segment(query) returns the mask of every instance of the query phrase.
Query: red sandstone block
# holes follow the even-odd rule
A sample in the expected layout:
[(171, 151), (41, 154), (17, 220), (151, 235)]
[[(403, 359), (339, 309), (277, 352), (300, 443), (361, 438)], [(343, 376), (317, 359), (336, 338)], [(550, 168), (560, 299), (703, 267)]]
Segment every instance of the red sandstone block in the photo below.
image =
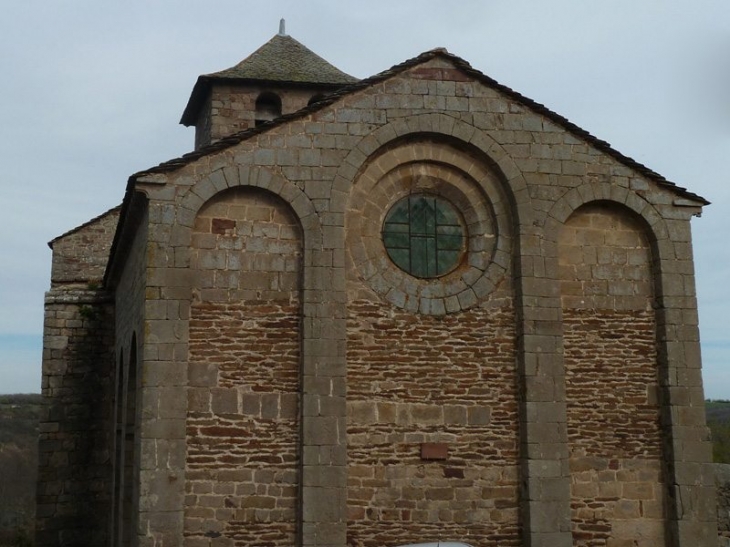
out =
[(421, 459), (428, 460), (444, 460), (448, 458), (448, 445), (445, 443), (421, 443)]

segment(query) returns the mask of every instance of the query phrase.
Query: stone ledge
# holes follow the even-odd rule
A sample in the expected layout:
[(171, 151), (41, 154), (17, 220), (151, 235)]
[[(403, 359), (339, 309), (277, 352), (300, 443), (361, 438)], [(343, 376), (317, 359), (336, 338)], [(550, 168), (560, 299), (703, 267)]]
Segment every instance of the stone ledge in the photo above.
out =
[(45, 293), (44, 305), (65, 304), (101, 304), (110, 303), (114, 301), (113, 295), (102, 289), (87, 289), (75, 288), (63, 289), (55, 288)]

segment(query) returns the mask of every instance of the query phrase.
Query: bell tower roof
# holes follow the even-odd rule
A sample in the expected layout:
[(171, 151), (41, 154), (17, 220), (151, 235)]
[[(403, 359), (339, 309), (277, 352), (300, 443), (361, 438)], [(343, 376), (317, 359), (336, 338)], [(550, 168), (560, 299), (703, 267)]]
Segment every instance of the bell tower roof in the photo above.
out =
[(246, 83), (263, 82), (290, 85), (305, 85), (311, 87), (336, 88), (357, 82), (358, 79), (343, 72), (290, 36), (286, 34), (282, 20), (279, 32), (257, 50), (233, 67), (217, 72), (199, 76), (182, 117), (181, 123), (187, 126), (194, 125), (200, 107), (207, 95), (210, 86), (216, 82)]

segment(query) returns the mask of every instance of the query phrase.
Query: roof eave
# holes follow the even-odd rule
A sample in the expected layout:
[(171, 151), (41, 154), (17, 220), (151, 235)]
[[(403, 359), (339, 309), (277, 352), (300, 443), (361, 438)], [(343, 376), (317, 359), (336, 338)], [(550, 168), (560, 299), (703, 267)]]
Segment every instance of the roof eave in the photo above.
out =
[(290, 87), (306, 88), (332, 92), (358, 82), (355, 78), (354, 82), (333, 83), (313, 82), (285, 80), (225, 77), (212, 75), (202, 75), (197, 80), (183, 114), (179, 123), (188, 127), (196, 125), (200, 109), (204, 103), (211, 88), (214, 82), (223, 82), (235, 85), (285, 86)]
[(119, 218), (114, 235), (102, 283), (104, 287), (109, 288), (117, 282), (130, 244), (139, 223), (139, 207), (147, 203), (147, 195), (135, 191), (136, 176), (132, 175), (128, 179), (124, 198), (119, 210)]
[(202, 156), (236, 144), (263, 130), (285, 123), (295, 117), (303, 116), (326, 106), (340, 97), (360, 90), (399, 74), (412, 67), (437, 57), (445, 58), (470, 76), (486, 85), (493, 87), (546, 117), (567, 131), (584, 139), (591, 145), (678, 195), (695, 202), (700, 206), (710, 205), (708, 200), (674, 183), (630, 157), (623, 154), (614, 148), (607, 142), (598, 138), (542, 104), (537, 102), (502, 84), (471, 66), (467, 61), (441, 48), (437, 48), (423, 53), (373, 76), (340, 88), (330, 96), (328, 100), (302, 109), (292, 114), (284, 116), (255, 130), (247, 130), (234, 134), (206, 147), (133, 175), (136, 177), (148, 172), (158, 172), (174, 170)]
[(203, 75), (198, 77), (190, 96), (179, 123), (187, 127), (196, 125), (199, 112), (201, 107), (208, 95), (210, 88), (210, 77)]
[(104, 217), (117, 211), (122, 208), (122, 203), (116, 206), (111, 208), (87, 221), (69, 230), (47, 242), (48, 247), (53, 250), (53, 245), (58, 241), (81, 230), (86, 227), (96, 222)]

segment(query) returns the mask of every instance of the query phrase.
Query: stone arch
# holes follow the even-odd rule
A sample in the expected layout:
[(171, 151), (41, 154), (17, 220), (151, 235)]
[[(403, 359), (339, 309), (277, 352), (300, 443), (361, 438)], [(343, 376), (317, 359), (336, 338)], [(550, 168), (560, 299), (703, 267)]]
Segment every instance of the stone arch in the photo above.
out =
[(333, 183), (332, 204), (334, 212), (344, 212), (346, 208), (352, 186), (358, 174), (372, 157), (380, 150), (404, 138), (433, 135), (449, 140), (458, 146), (471, 148), (482, 161), (493, 166), (500, 175), (504, 185), (504, 189), (513, 212), (517, 227), (521, 218), (527, 218), (530, 208), (530, 199), (527, 189), (527, 185), (520, 169), (500, 144), (486, 133), (465, 122), (443, 113), (428, 113), (401, 118), (380, 127), (364, 137), (360, 141), (343, 160)]
[(277, 196), (289, 205), (298, 219), (303, 231), (304, 250), (318, 250), (322, 243), (322, 226), (314, 205), (304, 192), (286, 179), (264, 168), (234, 165), (216, 170), (190, 187), (181, 199), (175, 225), (173, 226), (171, 241), (176, 244), (189, 245), (191, 240), (191, 232), (195, 217), (202, 206), (219, 192), (232, 188), (247, 187), (263, 189)]
[[(188, 379), (186, 479), (185, 537), (201, 542), (215, 532), (230, 540), (254, 542), (265, 536), (272, 545), (291, 545), (297, 540), (300, 483), (301, 331), (303, 236), (299, 219), (289, 203), (267, 189), (245, 185), (218, 191), (197, 210), (192, 230), (190, 261), (192, 294), (188, 340)], [(223, 499), (209, 493), (224, 494), (228, 513), (217, 513)], [(216, 522), (206, 515), (216, 513)]]
[[(216, 193), (197, 212), (190, 249), (190, 267), (196, 274), (193, 283), (193, 302), (231, 300), (253, 300), (252, 292), (256, 293), (255, 300), (299, 299), (302, 256), (302, 229), (296, 214), (288, 203), (268, 190), (249, 186), (240, 186)], [(294, 291), (294, 296), (288, 297), (281, 292)], [(225, 291), (237, 293), (226, 297), (222, 295)], [(207, 297), (200, 295), (207, 290), (212, 293)]]
[[(474, 128), (443, 114), (426, 114), (386, 125), (364, 138), (339, 169), (333, 193), (334, 208), (345, 216), (347, 311), (347, 461), (350, 477), (347, 483), (348, 539), (350, 543), (405, 544), (417, 537), (500, 537), (509, 542), (519, 542), (520, 473), (516, 301), (510, 276), (516, 243), (514, 201), (503, 170), (473, 143), (478, 142), (487, 151), (492, 140), (475, 132)], [(440, 277), (419, 280), (389, 263), (380, 236), (383, 218), (400, 198), (417, 193), (434, 195), (448, 200), (461, 215), (467, 230), (467, 258), (454, 270)], [(399, 461), (399, 471), (385, 480), (378, 480), (391, 461)], [(451, 492), (436, 500), (428, 490), (442, 487)], [(454, 514), (452, 522), (439, 521), (437, 515)], [(449, 479), (468, 476), (475, 479), (456, 484)], [(418, 481), (426, 473), (434, 482)], [(512, 162), (505, 156), (500, 156), (504, 166)], [(514, 173), (516, 186), (523, 177)], [(457, 376), (459, 386), (451, 390)]]
[[(485, 300), (502, 281), (510, 266), (513, 248), (512, 212), (499, 175), (451, 140), (431, 134), (400, 137), (376, 151), (363, 166), (351, 190), (346, 215), (348, 256), (353, 266), (348, 270), (357, 273), (383, 298), (399, 308), (426, 314), (441, 315), (467, 309)], [(386, 212), (399, 200), (414, 193), (439, 196), (453, 204), (463, 219), (466, 239), (463, 262), (446, 276), (417, 279), (403, 271), (385, 257), (381, 231)]]
[(553, 205), (548, 213), (545, 228), (545, 234), (550, 241), (556, 241), (560, 228), (575, 210), (584, 205), (594, 202), (606, 202), (622, 206), (636, 215), (643, 222), (653, 248), (659, 260), (667, 258), (672, 251), (669, 239), (669, 231), (666, 223), (661, 215), (651, 203), (634, 192), (626, 188), (614, 185), (602, 184), (597, 182), (583, 185), (570, 190), (559, 200)]
[(559, 200), (555, 203), (548, 213), (545, 225), (546, 247), (550, 252), (550, 256), (546, 257), (546, 268), (550, 277), (557, 278), (557, 238), (561, 228), (572, 213), (582, 206), (594, 202), (612, 203), (622, 207), (634, 214), (643, 225), (651, 246), (653, 287), (656, 306), (661, 311), (667, 307), (664, 298), (666, 281), (664, 273), (666, 263), (675, 259), (674, 245), (670, 235), (670, 229), (665, 219), (653, 204), (638, 194), (627, 188), (593, 182), (570, 190)]
[[(625, 309), (643, 309), (654, 304), (656, 293), (657, 268), (654, 241), (651, 229), (644, 218), (623, 204), (616, 201), (597, 199), (586, 202), (575, 209), (558, 228), (557, 235), (558, 263), (564, 303), (566, 299), (565, 275), (601, 279), (606, 286), (606, 292), (599, 289), (591, 292), (584, 287), (576, 289), (583, 292), (591, 299), (591, 303), (582, 304), (576, 300), (570, 304), (571, 307)], [(632, 256), (626, 256), (624, 249), (636, 249)], [(624, 289), (613, 286), (618, 283), (626, 283)], [(577, 256), (565, 257), (569, 249)], [(642, 271), (632, 271), (631, 266), (641, 267)], [(613, 248), (615, 256), (611, 257), (606, 253)], [(575, 273), (578, 267), (582, 267), (587, 271)], [(594, 264), (598, 265), (604, 271), (598, 272)], [(605, 298), (613, 294), (613, 298)], [(567, 268), (568, 263), (573, 267)]]
[[(337, 329), (332, 329), (326, 314), (331, 313), (331, 307), (344, 300), (332, 285), (325, 282), (327, 271), (321, 264), (332, 250), (323, 249), (324, 229), (314, 205), (300, 189), (283, 177), (264, 167), (234, 164), (232, 158), (227, 158), (231, 163), (220, 162), (218, 167), (192, 185), (178, 198), (169, 238), (169, 245), (183, 250), (175, 268), (176, 281), (182, 290), (178, 302), (181, 310), (188, 309), (193, 295), (189, 253), (196, 216), (204, 204), (220, 192), (236, 188), (266, 190), (286, 204), (297, 219), (302, 232), (303, 261), (302, 268), (299, 343), (302, 380), (300, 392), (315, 400), (320, 396), (307, 390), (315, 375), (319, 381), (330, 374), (337, 375), (340, 364), (331, 347), (336, 343)], [(304, 512), (302, 506), (314, 495), (318, 495), (319, 489), (314, 483), (320, 475), (320, 465), (309, 463), (298, 467), (300, 472), (299, 503), (296, 514), (298, 531), (304, 535), (309, 522), (319, 522), (322, 517)], [(169, 492), (181, 501), (176, 505), (182, 524), (185, 511), (185, 479), (170, 483)], [(321, 419), (318, 413), (311, 415), (303, 405), (299, 410), (302, 431), (311, 431)], [(179, 323), (180, 333), (185, 339), (180, 349), (188, 354), (191, 346), (189, 340), (191, 320), (181, 315)], [(312, 443), (318, 446), (329, 443), (328, 439), (303, 435), (300, 440), (303, 454)], [(170, 397), (179, 400), (186, 400), (191, 379), (186, 377), (185, 386), (170, 391)], [(186, 417), (186, 408), (175, 409), (175, 415), (183, 421)], [(180, 539), (184, 537), (185, 532), (181, 523), (178, 529)], [(322, 460), (321, 467), (328, 467), (332, 464)], [(183, 450), (179, 455), (183, 462), (186, 456)], [(187, 478), (184, 465), (180, 472)], [(340, 495), (331, 488), (331, 496)]]
[(661, 426), (660, 368), (657, 350), (657, 324), (654, 281), (657, 277), (650, 227), (645, 218), (622, 202), (607, 199), (603, 196), (625, 197), (629, 194), (618, 191), (597, 193), (594, 188), (591, 199), (575, 208), (557, 229), (557, 251), (562, 313), (568, 447), (571, 476), (571, 523), (577, 546), (590, 545), (612, 538), (618, 540), (642, 537), (647, 545), (665, 544), (665, 521), (666, 473), (664, 466), (664, 437)]

